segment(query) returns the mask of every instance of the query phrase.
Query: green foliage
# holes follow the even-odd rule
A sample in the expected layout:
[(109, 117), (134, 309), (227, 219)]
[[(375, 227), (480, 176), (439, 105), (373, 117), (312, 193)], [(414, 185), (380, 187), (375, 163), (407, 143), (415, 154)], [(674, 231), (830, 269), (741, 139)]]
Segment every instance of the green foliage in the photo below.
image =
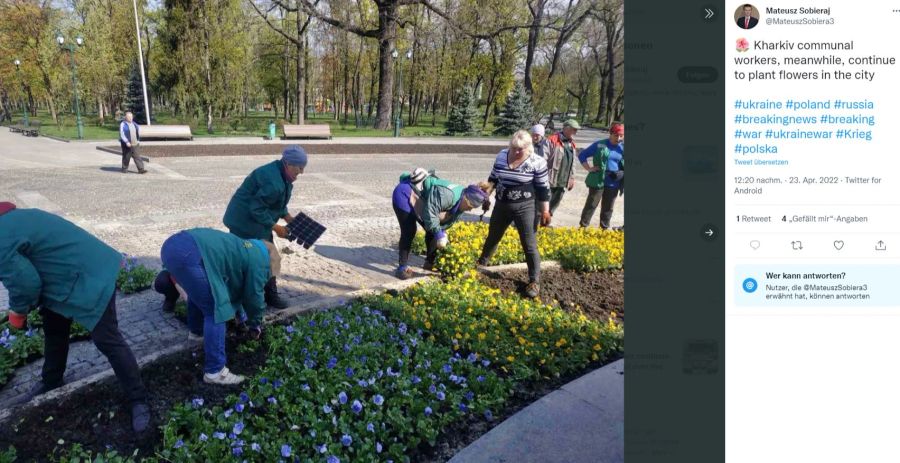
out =
[[(481, 415), (487, 410), (495, 410), (505, 402), (511, 386), (479, 362), (470, 362), (454, 354), (450, 347), (433, 343), (405, 324), (394, 322), (360, 302), (298, 319), (292, 324), (267, 330), (268, 359), (264, 367), (248, 382), (241, 397), (230, 396), (225, 406), (206, 407), (194, 401), (175, 407), (163, 429), (163, 444), (157, 455), (168, 461), (224, 461), (236, 456), (263, 461), (275, 461), (290, 458), (305, 461), (333, 455), (344, 461), (408, 461), (407, 454), (424, 443), (433, 445), (443, 429), (471, 414)], [(373, 299), (385, 311), (398, 302), (389, 298)], [(353, 442), (340, 443), (347, 435)]]
[(12, 463), (16, 461), (16, 451), (14, 447), (10, 446), (6, 451), (0, 451), (0, 463)]
[(117, 286), (124, 294), (129, 294), (149, 289), (157, 274), (156, 271), (147, 267), (142, 264), (137, 264), (135, 258), (127, 256), (126, 253), (124, 266), (120, 270), (117, 279)]
[[(74, 443), (69, 447), (62, 447), (55, 450), (51, 461), (59, 463), (133, 463), (138, 461), (137, 456), (140, 449), (136, 449), (131, 456), (121, 455), (115, 450), (106, 450), (95, 453), (89, 450), (85, 450), (79, 443)], [(141, 461), (147, 462), (147, 459)]]
[(447, 135), (475, 135), (478, 130), (476, 127), (477, 111), (476, 104), (472, 89), (467, 86), (459, 95), (455, 105), (451, 109), (449, 117), (445, 125)]
[(534, 111), (530, 97), (522, 84), (517, 82), (507, 100), (500, 116), (496, 118), (494, 134), (497, 135), (510, 136), (518, 130), (526, 129), (531, 125), (534, 119)]
[(557, 256), (557, 258), (562, 268), (579, 272), (592, 272), (609, 269), (611, 266), (608, 253), (604, 251), (585, 244), (576, 244), (561, 249)]

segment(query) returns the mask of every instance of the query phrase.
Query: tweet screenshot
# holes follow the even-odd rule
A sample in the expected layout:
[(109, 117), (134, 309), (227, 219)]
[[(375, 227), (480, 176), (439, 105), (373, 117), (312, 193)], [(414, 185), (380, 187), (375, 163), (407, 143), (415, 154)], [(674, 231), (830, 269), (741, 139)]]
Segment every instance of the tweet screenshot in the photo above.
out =
[(726, 206), (726, 451), (729, 462), (868, 461), (896, 461), (900, 456), (896, 443), (897, 418), (900, 414), (900, 334), (900, 160), (897, 149), (900, 139), (900, 76), (893, 39), (900, 16), (900, 4), (855, 1), (726, 4), (725, 184)]

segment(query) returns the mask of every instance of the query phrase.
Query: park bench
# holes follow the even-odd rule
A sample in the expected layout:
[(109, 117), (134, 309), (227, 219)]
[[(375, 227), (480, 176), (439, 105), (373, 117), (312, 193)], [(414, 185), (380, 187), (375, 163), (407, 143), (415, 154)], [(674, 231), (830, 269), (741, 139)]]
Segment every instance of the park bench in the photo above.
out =
[(41, 123), (40, 121), (31, 121), (29, 126), (27, 127), (22, 126), (20, 130), (22, 134), (26, 136), (37, 137), (39, 134)]
[(15, 125), (10, 125), (9, 128), (10, 131), (16, 133), (20, 133), (24, 127), (22, 124), (13, 124)]
[(193, 136), (189, 125), (141, 125), (139, 129), (140, 140), (159, 139), (165, 140), (176, 139), (182, 139), (193, 140)]
[(330, 129), (330, 125), (326, 124), (306, 125), (286, 125), (283, 126), (284, 138), (320, 138), (331, 139), (332, 137)]

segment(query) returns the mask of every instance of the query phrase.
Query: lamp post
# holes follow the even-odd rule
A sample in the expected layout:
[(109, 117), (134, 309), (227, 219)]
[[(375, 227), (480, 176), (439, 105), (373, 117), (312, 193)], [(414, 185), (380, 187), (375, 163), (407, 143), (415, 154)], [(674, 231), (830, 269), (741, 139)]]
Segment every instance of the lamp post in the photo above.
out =
[(81, 118), (78, 94), (77, 75), (77, 71), (75, 57), (76, 44), (79, 47), (83, 45), (84, 40), (80, 35), (75, 37), (75, 43), (66, 44), (65, 39), (61, 33), (57, 33), (56, 39), (61, 49), (69, 51), (72, 70), (73, 90), (75, 101), (76, 123), (78, 139), (83, 139), (83, 126)]
[[(397, 107), (395, 113), (396, 116), (394, 128), (394, 137), (400, 137), (400, 130), (401, 118), (400, 111), (402, 107), (402, 100), (400, 99), (402, 94), (402, 62), (398, 62), (399, 73), (398, 84)], [(396, 49), (391, 52), (393, 58), (396, 59), (399, 55), (399, 53)], [(405, 57), (409, 60), (412, 56), (412, 51), (408, 50)]]
[(25, 127), (30, 127), (29, 115), (28, 117), (27, 90), (24, 81), (21, 76), (20, 69), (21, 62), (19, 59), (15, 59), (14, 62), (15, 63), (17, 76), (22, 84), (23, 90), (23, 117)]

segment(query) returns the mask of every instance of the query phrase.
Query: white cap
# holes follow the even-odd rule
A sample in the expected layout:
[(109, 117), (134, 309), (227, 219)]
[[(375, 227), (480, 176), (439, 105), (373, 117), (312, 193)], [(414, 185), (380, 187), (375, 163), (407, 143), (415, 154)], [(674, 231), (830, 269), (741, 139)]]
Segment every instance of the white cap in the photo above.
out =
[(418, 183), (424, 180), (428, 176), (428, 172), (423, 168), (419, 167), (414, 170), (410, 177), (411, 183)]
[(545, 135), (545, 127), (541, 124), (537, 124), (532, 127), (531, 126), (530, 133), (532, 134), (536, 134)]

